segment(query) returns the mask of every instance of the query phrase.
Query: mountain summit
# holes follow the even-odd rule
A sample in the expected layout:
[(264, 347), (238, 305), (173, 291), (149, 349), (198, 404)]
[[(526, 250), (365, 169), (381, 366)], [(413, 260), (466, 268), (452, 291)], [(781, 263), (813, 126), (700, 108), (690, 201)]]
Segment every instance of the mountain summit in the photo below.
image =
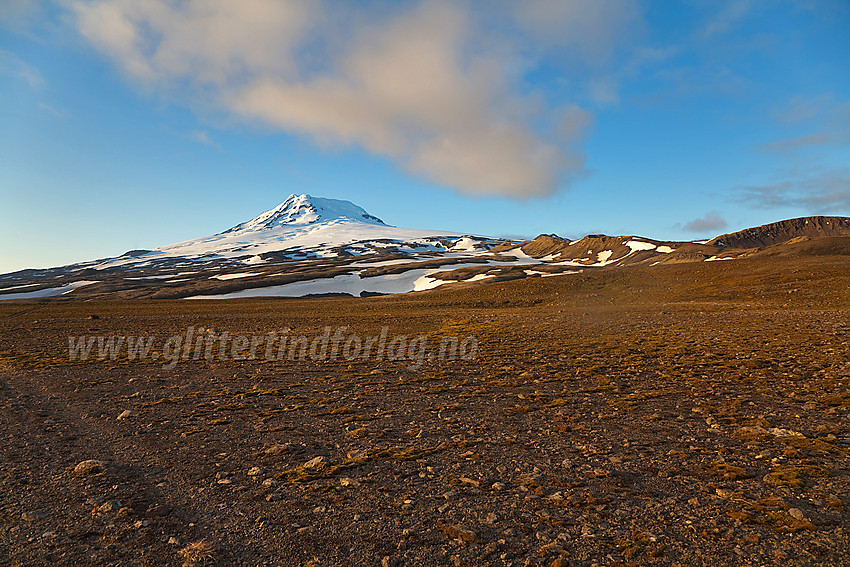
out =
[(321, 223), (337, 220), (348, 220), (386, 226), (382, 220), (368, 213), (362, 208), (349, 201), (311, 196), (307, 194), (296, 195), (292, 194), (278, 206), (263, 213), (226, 231), (222, 234), (241, 231), (251, 231), (272, 229), (287, 225), (305, 225)]

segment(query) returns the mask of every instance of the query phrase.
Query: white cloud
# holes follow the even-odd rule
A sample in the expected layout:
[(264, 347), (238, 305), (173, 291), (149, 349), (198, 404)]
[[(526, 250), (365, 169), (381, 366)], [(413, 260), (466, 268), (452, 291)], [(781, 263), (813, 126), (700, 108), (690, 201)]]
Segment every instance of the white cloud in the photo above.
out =
[(47, 84), (39, 69), (27, 63), (11, 52), (0, 50), (0, 75), (5, 75), (13, 77), (28, 84), (32, 89), (40, 89)]
[(802, 148), (826, 144), (830, 142), (830, 136), (825, 132), (817, 132), (817, 133), (786, 139), (778, 140), (758, 146), (760, 150), (768, 152), (785, 152)]
[(41, 0), (2, 0), (0, 3), (0, 27), (4, 27), (19, 32), (26, 32), (28, 29), (42, 13), (42, 4)]
[(39, 108), (58, 118), (64, 118), (67, 113), (64, 109), (55, 107), (44, 103), (38, 103)]
[[(538, 98), (524, 96), (509, 55), (510, 47), (474, 18), (470, 5), (428, 0), (388, 7), (379, 3), (369, 7), (301, 0), (188, 0), (179, 4), (165, 0), (70, 0), (80, 32), (136, 82), (152, 90), (171, 89), (185, 93), (191, 101), (205, 96), (240, 118), (306, 136), (320, 144), (355, 145), (394, 161), (409, 172), (469, 194), (495, 194), (524, 197), (550, 194), (583, 169), (583, 155), (576, 149), (590, 117), (578, 107), (550, 108)], [(611, 13), (582, 2), (568, 2), (571, 12), (559, 11), (560, 22), (570, 22), (577, 35), (568, 44), (592, 60), (606, 57), (614, 42), (613, 32), (596, 37), (590, 29), (618, 30), (630, 16), (613, 7), (634, 9), (634, 1), (604, 0)], [(536, 1), (527, 24), (544, 37), (548, 32), (542, 24), (546, 10), (559, 10), (550, 2)], [(555, 128), (540, 125), (558, 123)]]
[(687, 223), (683, 227), (683, 229), (690, 232), (707, 233), (725, 228), (728, 224), (717, 211), (710, 211), (701, 218), (695, 219)]
[(729, 0), (712, 19), (708, 21), (700, 31), (700, 35), (704, 38), (709, 38), (727, 33), (733, 29), (750, 14), (752, 7), (752, 0)]
[(634, 32), (640, 21), (640, 11), (636, 0), (525, 0), (515, 3), (515, 16), (519, 24), (544, 44), (552, 48), (569, 48), (575, 50), (582, 56), (583, 60), (592, 64), (601, 64), (610, 58), (618, 44), (622, 43), (624, 36)]
[(222, 149), (209, 135), (206, 131), (200, 130), (195, 130), (186, 135), (189, 139), (198, 143), (212, 147), (222, 151)]
[(292, 53), (313, 17), (314, 3), (303, 0), (243, 0), (239, 2), (228, 0), (194, 0), (178, 3), (161, 0), (97, 0), (92, 2), (76, 0), (70, 4), (77, 17), (78, 29), (92, 44), (114, 59), (134, 78), (149, 82), (164, 82), (175, 79), (187, 79), (202, 84), (208, 83), (221, 84), (262, 73), (276, 74), (294, 71)]
[(759, 185), (742, 186), (739, 201), (765, 208), (800, 207), (807, 211), (819, 214), (829, 213), (850, 214), (850, 168), (842, 167), (811, 166), (791, 168), (777, 173), (775, 182)]
[(768, 152), (789, 153), (808, 148), (819, 146), (845, 147), (850, 145), (850, 101), (843, 101), (835, 102), (831, 96), (824, 95), (813, 99), (804, 99), (796, 97), (790, 101), (786, 112), (778, 115), (778, 120), (794, 125), (807, 125), (811, 133), (776, 140), (759, 146), (760, 150)]

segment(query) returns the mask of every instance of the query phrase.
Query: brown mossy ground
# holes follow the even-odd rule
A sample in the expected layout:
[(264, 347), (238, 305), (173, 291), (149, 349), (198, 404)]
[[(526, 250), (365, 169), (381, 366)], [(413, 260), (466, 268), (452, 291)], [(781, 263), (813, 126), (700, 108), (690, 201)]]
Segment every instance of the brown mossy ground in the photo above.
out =
[[(762, 258), (696, 264), (627, 268), (468, 286), (416, 294), (358, 299), (1, 303), (0, 308), (0, 564), (164, 565), (195, 559), (205, 565), (379, 565), (382, 561), (402, 565), (789, 565), (847, 565), (848, 450), (850, 446), (850, 264), (842, 257)], [(158, 344), (192, 326), (251, 336), (275, 331), (314, 337), (330, 325), (366, 337), (388, 326), (390, 336), (426, 336), (432, 346), (446, 336), (477, 336), (478, 350), (474, 360), (426, 360), (416, 369), (407, 361), (182, 360), (171, 370), (157, 360), (68, 360), (68, 336), (158, 336)], [(91, 474), (74, 474), (76, 464), (91, 459), (103, 464)]]

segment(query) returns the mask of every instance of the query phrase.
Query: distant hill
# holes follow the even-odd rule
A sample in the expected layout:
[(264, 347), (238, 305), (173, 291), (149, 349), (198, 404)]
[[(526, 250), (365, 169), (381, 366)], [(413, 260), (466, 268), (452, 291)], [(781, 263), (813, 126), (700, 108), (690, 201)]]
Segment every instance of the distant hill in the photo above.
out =
[(813, 216), (785, 220), (717, 236), (707, 242), (707, 244), (732, 248), (761, 248), (798, 239), (802, 240), (830, 236), (850, 236), (850, 218), (833, 216)]

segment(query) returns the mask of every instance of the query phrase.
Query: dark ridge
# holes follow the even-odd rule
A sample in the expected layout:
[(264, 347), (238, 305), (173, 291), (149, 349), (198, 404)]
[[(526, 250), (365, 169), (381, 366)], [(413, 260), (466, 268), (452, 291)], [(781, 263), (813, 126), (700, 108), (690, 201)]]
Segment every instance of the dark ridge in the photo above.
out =
[(119, 257), (136, 257), (141, 256), (150, 252), (151, 252), (151, 250), (139, 249), (137, 250), (131, 250), (126, 252)]
[(789, 241), (801, 237), (815, 238), (829, 236), (850, 236), (850, 217), (824, 216), (813, 216), (785, 220), (717, 236), (707, 242), (707, 244), (735, 248), (760, 248)]

